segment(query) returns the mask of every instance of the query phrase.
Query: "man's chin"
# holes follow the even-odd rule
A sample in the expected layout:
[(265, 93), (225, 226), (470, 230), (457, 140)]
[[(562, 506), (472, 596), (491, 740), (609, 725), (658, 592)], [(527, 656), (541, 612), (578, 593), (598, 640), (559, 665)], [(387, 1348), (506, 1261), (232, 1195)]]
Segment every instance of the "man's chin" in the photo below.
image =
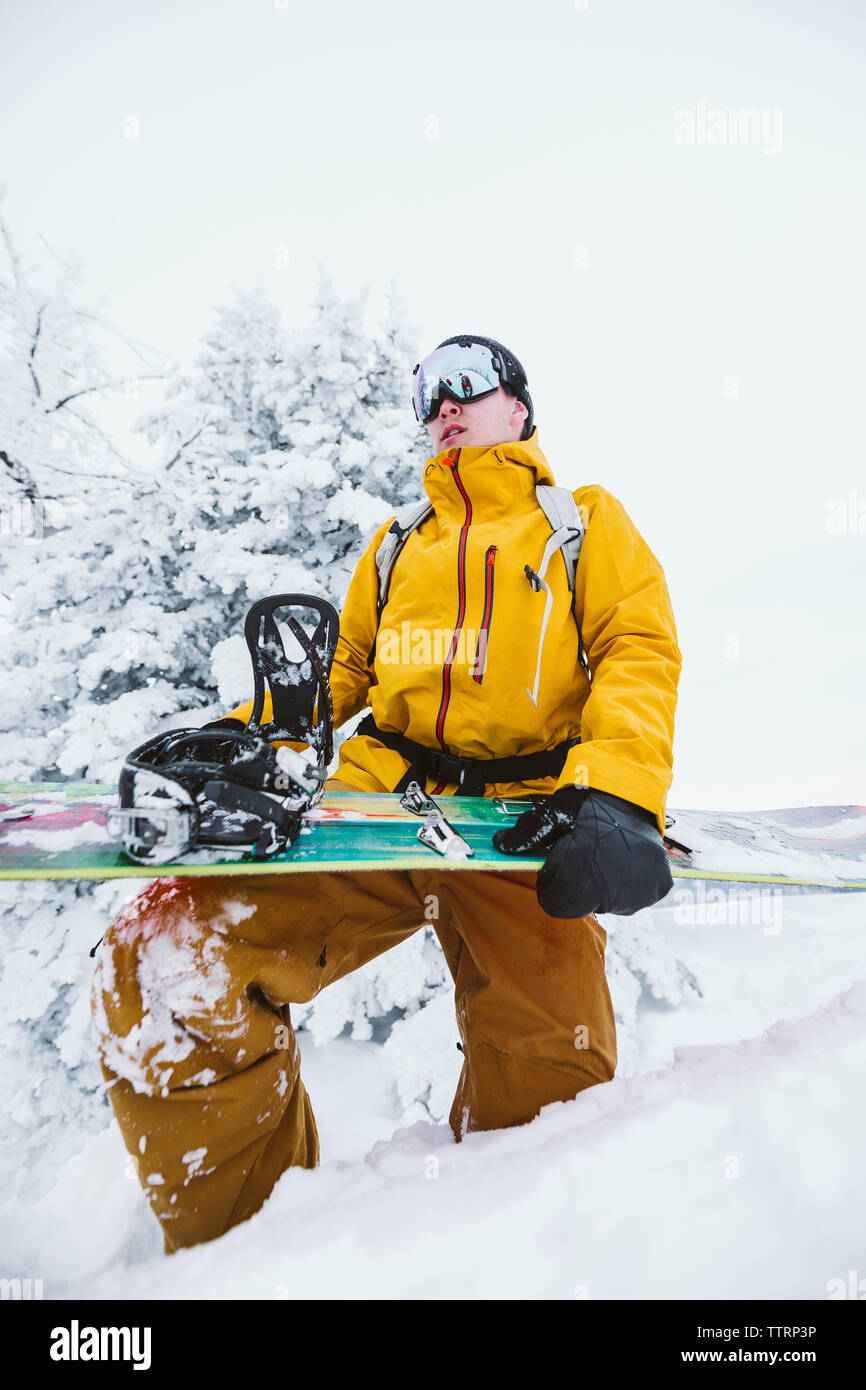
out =
[(486, 439), (473, 437), (468, 431), (455, 436), (439, 444), (439, 453), (455, 446), (463, 448), (475, 447), (488, 448), (494, 448), (511, 441), (498, 438)]

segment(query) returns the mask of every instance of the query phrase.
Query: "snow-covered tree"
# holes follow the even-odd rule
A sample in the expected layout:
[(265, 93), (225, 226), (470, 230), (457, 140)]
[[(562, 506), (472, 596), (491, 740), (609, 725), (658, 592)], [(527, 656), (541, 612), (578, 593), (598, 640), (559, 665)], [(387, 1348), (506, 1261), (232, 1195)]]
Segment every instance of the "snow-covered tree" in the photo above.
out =
[(170, 476), (181, 480), (184, 500), (181, 532), (188, 559), (179, 589), (190, 606), (186, 612), (208, 631), (222, 701), (244, 700), (250, 691), (249, 661), (240, 635), (244, 615), (253, 601), (274, 592), (309, 592), (329, 599), (339, 608), (361, 548), (377, 525), (407, 498), (420, 492), (420, 468), (429, 451), (411, 411), (409, 382), (413, 360), (405, 324), (396, 320), (394, 303), (379, 335), (364, 327), (365, 295), (343, 300), (322, 271), (311, 322), (289, 334), (282, 326), (276, 309), (259, 290), (235, 291), (233, 301), (220, 307), (192, 374), (171, 383), (165, 407), (141, 422), (150, 440), (162, 449)]
[[(5, 550), (0, 621), (11, 659), (6, 669), (5, 731), (0, 746), (10, 776), (58, 775), (113, 780), (122, 755), (146, 733), (170, 723), (200, 723), (213, 705), (246, 699), (252, 684), (242, 633), (243, 618), (252, 601), (277, 591), (315, 592), (339, 605), (363, 543), (395, 506), (417, 491), (427, 442), (407, 405), (412, 356), (405, 323), (389, 320), (378, 335), (364, 328), (365, 295), (343, 301), (323, 272), (311, 322), (290, 332), (262, 292), (237, 290), (231, 302), (219, 307), (191, 373), (175, 370), (167, 381), (164, 405), (142, 417), (138, 425), (158, 453), (150, 472), (134, 469), (96, 428), (86, 465), (58, 498), (40, 537), (15, 536)], [(15, 253), (3, 303), (11, 380), (18, 379), (17, 396), (9, 388), (3, 417), (19, 490), (43, 497), (50, 469), (38, 466), (53, 438), (35, 401), (34, 362), (63, 360), (66, 395), (86, 395), (99, 373), (98, 358), (82, 327), (79, 356), (51, 343), (48, 325), (67, 322), (59, 309), (42, 308), (40, 333), (26, 327), (42, 297), (26, 281)], [(68, 435), (58, 428), (56, 452), (62, 453)], [(74, 428), (83, 432), (88, 424), (76, 414)], [(81, 310), (81, 326), (96, 321)]]
[[(0, 514), (0, 635), (6, 656), (0, 675), (0, 753), (7, 778), (24, 777), (58, 768), (63, 741), (53, 730), (80, 700), (103, 702), (129, 686), (127, 671), (118, 676), (117, 636), (109, 630), (108, 613), (141, 585), (138, 573), (147, 560), (126, 544), (129, 529), (141, 515), (144, 499), (158, 503), (163, 493), (151, 473), (135, 466), (100, 425), (92, 409), (96, 401), (127, 390), (137, 377), (160, 375), (156, 355), (123, 337), (103, 313), (82, 302), (83, 267), (77, 257), (52, 255), (54, 283), (40, 266), (26, 265), (4, 218), (0, 217)], [(119, 340), (130, 363), (130, 374), (120, 377), (106, 366), (109, 338)]]
[[(104, 490), (107, 485), (135, 492), (137, 470), (97, 422), (92, 409), (93, 402), (116, 392), (127, 393), (134, 381), (163, 375), (155, 355), (124, 335), (111, 323), (103, 307), (93, 308), (80, 302), (85, 270), (80, 258), (68, 252), (62, 257), (49, 249), (55, 280), (49, 285), (40, 265), (27, 265), (0, 209), (0, 496), (6, 504), (23, 498), (41, 502), (42, 526), (62, 525), (64, 501)], [(108, 340), (121, 343), (131, 365), (128, 373), (120, 377), (105, 366)], [(142, 475), (137, 481), (149, 487), (153, 481)], [(5, 186), (0, 184), (0, 205), (5, 198)]]

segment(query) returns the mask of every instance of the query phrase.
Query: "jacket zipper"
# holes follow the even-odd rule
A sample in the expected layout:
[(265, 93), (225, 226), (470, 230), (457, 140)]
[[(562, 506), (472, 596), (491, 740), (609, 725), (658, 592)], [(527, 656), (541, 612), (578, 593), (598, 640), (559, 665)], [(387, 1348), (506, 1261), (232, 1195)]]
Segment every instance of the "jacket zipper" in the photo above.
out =
[(449, 462), (454, 480), (464, 502), (465, 508), (465, 519), (461, 529), (458, 548), (457, 575), (458, 581), (458, 614), (450, 648), (443, 667), (442, 686), (442, 694), (436, 722), (436, 736), (445, 753), (450, 752), (444, 740), (444, 724), (451, 693), (451, 670), (458, 646), (459, 636), (465, 619), (466, 603), (466, 586), (465, 561), (469, 527), (472, 519), (472, 507), (458, 470), (460, 450), (457, 448), (452, 462)]
[(472, 674), (474, 679), (479, 685), (482, 681), (486, 664), (487, 647), (492, 616), (495, 554), (497, 549), (496, 545), (490, 545), (487, 550), (485, 556), (485, 584), (483, 613), (475, 662)]

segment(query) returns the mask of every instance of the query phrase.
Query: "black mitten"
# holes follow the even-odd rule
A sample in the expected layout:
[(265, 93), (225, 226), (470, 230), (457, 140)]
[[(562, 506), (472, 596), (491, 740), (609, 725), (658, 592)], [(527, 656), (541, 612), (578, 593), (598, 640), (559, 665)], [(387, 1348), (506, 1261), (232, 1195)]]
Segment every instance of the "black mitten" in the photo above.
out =
[(497, 830), (492, 841), (503, 854), (546, 854), (545, 864), (538, 874), (536, 888), (539, 904), (550, 917), (575, 918), (597, 912), (630, 915), (661, 900), (674, 887), (669, 862), (655, 817), (649, 812), (621, 798), (594, 789), (574, 786), (558, 789), (542, 807), (524, 812), (512, 828)]

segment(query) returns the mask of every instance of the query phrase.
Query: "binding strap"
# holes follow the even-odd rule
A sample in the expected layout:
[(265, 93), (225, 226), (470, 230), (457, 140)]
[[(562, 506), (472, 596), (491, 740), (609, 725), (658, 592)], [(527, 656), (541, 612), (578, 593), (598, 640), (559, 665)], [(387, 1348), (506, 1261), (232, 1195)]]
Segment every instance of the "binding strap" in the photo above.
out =
[(273, 796), (230, 782), (213, 779), (206, 783), (203, 789), (204, 800), (215, 802), (221, 811), (237, 810), (258, 818), (261, 823), (261, 830), (252, 851), (252, 858), (256, 859), (265, 857), (293, 843), (298, 836), (303, 818), (298, 811), (289, 809)]

